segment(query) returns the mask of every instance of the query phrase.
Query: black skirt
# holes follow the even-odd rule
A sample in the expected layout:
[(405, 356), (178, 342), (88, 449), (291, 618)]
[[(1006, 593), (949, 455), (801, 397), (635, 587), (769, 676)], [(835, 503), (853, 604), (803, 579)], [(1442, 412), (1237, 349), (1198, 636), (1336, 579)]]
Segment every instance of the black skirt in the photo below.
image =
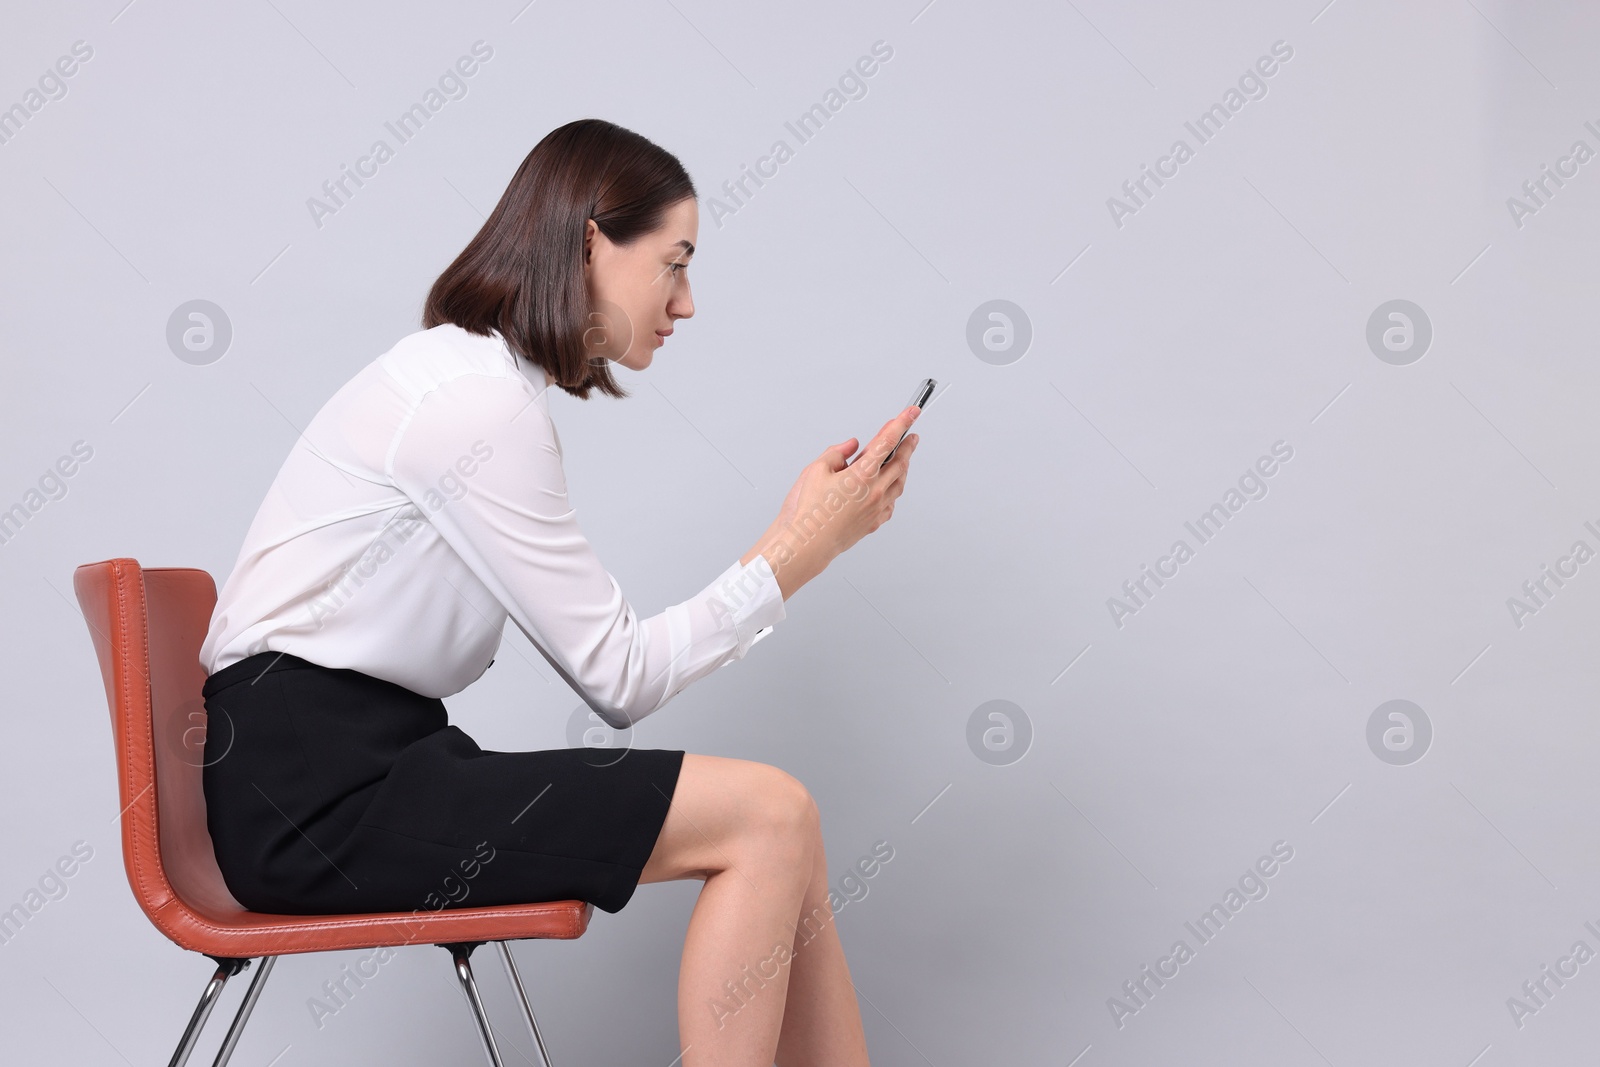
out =
[(263, 652), (224, 668), (207, 678), (202, 692), (208, 716), (203, 777), (208, 825), (220, 870), (235, 899), (252, 911), (289, 914), (406, 912), (577, 899), (614, 914), (630, 900), (664, 823), (685, 752), (678, 750), (567, 749), (519, 752), (485, 751), (448, 720), (443, 702), (352, 669), (329, 669), (286, 653)]

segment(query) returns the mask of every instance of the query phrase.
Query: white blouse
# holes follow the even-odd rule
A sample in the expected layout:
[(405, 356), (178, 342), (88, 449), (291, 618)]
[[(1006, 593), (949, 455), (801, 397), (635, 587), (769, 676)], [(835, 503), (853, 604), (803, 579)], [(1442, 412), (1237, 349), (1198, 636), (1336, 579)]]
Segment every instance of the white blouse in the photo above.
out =
[(208, 674), (261, 651), (284, 651), (326, 667), (352, 668), (436, 699), (459, 692), (484, 673), (499, 647), (508, 615), (601, 719), (619, 730), (654, 712), (694, 680), (743, 655), (786, 616), (782, 592), (767, 560), (758, 553), (747, 566), (735, 561), (695, 596), (640, 619), (583, 535), (567, 495), (560, 440), (549, 413), (545, 372), (514, 354), (498, 334), (484, 338), (450, 324), (408, 335), (357, 373), (329, 399), (292, 448), (249, 528), (233, 570), (221, 590), (199, 658)]

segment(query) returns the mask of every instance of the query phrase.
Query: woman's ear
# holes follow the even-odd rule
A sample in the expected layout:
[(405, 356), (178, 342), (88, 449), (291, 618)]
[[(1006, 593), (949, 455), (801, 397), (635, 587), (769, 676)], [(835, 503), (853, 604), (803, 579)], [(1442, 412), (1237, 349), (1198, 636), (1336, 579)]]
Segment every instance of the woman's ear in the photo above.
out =
[(590, 218), (585, 220), (584, 243), (584, 264), (585, 270), (589, 267), (594, 236), (598, 231), (597, 224), (594, 219)]

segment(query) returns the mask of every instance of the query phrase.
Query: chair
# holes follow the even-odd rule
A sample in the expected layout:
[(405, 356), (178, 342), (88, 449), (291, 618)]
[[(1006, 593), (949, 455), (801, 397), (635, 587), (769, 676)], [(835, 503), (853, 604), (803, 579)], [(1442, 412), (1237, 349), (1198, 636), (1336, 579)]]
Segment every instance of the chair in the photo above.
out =
[(575, 900), (504, 906), (389, 913), (322, 915), (279, 915), (246, 911), (227, 890), (208, 834), (202, 782), (204, 708), (200, 691), (207, 675), (197, 659), (217, 597), (215, 581), (205, 570), (189, 568), (142, 568), (134, 558), (118, 558), (76, 567), (73, 586), (99, 658), (116, 744), (124, 867), (137, 902), (159, 931), (182, 948), (203, 954), (217, 963), (169, 1065), (185, 1065), (227, 980), (261, 961), (213, 1063), (227, 1064), (278, 955), (434, 943), (450, 952), (457, 977), (477, 1025), (485, 1055), (494, 1067), (503, 1067), (500, 1053), (475, 983), (469, 957), (478, 945), (495, 942), (545, 1067), (551, 1061), (506, 941), (530, 938), (576, 939), (587, 930), (593, 905)]

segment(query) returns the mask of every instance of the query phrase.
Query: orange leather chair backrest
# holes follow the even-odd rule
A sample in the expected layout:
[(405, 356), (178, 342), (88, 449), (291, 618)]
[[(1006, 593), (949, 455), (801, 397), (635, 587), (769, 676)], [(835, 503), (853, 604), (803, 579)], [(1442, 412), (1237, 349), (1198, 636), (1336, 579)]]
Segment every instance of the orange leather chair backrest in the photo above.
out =
[(212, 575), (198, 568), (143, 568), (132, 558), (117, 558), (76, 568), (73, 586), (93, 638), (103, 678), (116, 745), (124, 864), (135, 898), (157, 928), (182, 945), (193, 915), (220, 920), (245, 911), (225, 887), (208, 830), (202, 780), (207, 717), (200, 692), (206, 676), (198, 657), (218, 595)]

